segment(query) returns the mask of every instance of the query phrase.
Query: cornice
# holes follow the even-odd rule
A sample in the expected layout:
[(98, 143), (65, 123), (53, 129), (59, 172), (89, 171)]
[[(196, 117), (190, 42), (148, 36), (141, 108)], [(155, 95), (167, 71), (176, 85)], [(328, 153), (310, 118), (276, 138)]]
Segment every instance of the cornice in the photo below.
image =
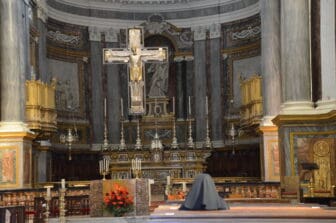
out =
[(327, 124), (331, 124), (336, 123), (336, 109), (332, 111), (324, 114), (317, 114), (297, 115), (279, 115), (275, 117), (272, 121), (273, 123), (279, 127), (284, 125), (308, 123)]
[[(56, 20), (68, 23), (73, 24), (84, 26), (91, 26), (103, 28), (108, 28), (112, 27), (116, 29), (123, 29), (136, 26), (145, 22), (145, 19), (138, 19), (135, 17), (131, 19), (101, 18), (68, 13), (63, 11), (58, 10), (48, 5), (48, 16)], [(166, 19), (165, 21), (170, 23), (180, 28), (192, 28), (202, 26), (209, 26), (213, 24), (220, 24), (234, 21), (246, 18), (254, 15), (260, 13), (260, 7), (259, 2), (256, 3), (241, 9), (220, 14), (211, 15), (207, 16), (197, 16), (188, 18), (180, 19)], [(154, 11), (155, 13), (159, 12), (152, 9), (149, 11), (143, 11), (143, 13), (148, 14), (148, 18)], [(237, 0), (231, 0), (233, 1), (226, 0), (225, 3), (239, 2)], [(208, 5), (213, 4), (219, 1), (210, 1)], [(206, 1), (202, 1), (204, 5), (208, 0)], [(190, 10), (194, 10), (194, 8), (187, 8)], [(183, 9), (174, 9), (180, 11)], [(108, 8), (104, 11), (108, 12)], [(90, 7), (94, 7), (91, 4)], [(165, 12), (169, 11), (165, 9)], [(62, 0), (63, 2), (66, 0)], [(238, 0), (243, 1), (245, 0)]]

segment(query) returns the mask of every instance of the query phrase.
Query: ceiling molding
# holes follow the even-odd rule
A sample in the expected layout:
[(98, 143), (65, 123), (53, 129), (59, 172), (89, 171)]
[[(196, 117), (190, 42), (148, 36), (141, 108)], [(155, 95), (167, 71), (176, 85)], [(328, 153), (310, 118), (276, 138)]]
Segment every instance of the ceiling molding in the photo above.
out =
[[(97, 27), (104, 28), (108, 28), (112, 27), (118, 29), (123, 29), (136, 26), (146, 22), (146, 20), (126, 19), (112, 19), (92, 17), (73, 14), (58, 10), (52, 7), (48, 6), (48, 16), (56, 20), (68, 23), (73, 24), (84, 26)], [(185, 19), (170, 19), (164, 20), (170, 23), (177, 27), (184, 28), (192, 28), (200, 26), (209, 26), (213, 24), (221, 24), (238, 20), (246, 18), (254, 15), (260, 13), (260, 7), (259, 2), (256, 3), (242, 9), (225, 13), (207, 16), (202, 16)], [(229, 2), (234, 2), (238, 0), (234, 0)], [(69, 1), (67, 0), (60, 0), (63, 1)]]

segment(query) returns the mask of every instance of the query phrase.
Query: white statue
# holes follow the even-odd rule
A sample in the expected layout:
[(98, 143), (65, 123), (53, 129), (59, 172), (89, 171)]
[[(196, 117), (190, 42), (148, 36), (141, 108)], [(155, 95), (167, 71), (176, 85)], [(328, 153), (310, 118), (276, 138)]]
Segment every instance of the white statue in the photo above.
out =
[(166, 63), (164, 64), (151, 64), (148, 69), (148, 72), (153, 72), (153, 75), (151, 79), (150, 87), (149, 91), (148, 96), (152, 97), (159, 96), (166, 96), (166, 95), (168, 92), (168, 64)]

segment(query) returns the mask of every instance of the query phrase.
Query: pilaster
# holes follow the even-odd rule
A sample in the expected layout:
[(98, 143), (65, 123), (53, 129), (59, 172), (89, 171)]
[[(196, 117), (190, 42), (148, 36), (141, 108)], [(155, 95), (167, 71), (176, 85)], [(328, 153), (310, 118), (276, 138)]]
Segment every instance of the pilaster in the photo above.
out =
[[(311, 98), (311, 84), (310, 55), (309, 8), (309, 1), (303, 0), (298, 0), (294, 1), (290, 0), (281, 0), (281, 57), (282, 95), (283, 103), (281, 106), (281, 114), (308, 114), (313, 112), (313, 104)], [(296, 30), (299, 26), (301, 31)]]
[(332, 110), (336, 110), (336, 68), (335, 35), (335, 1), (331, 0), (321, 0), (320, 3), (320, 38), (321, 60), (321, 78), (322, 98), (317, 102), (317, 106), (316, 110), (320, 113), (324, 113), (328, 112)]
[(192, 97), (192, 103), (193, 107), (191, 108), (192, 112), (192, 116), (195, 117), (195, 138), (196, 143), (204, 140), (206, 134), (206, 130), (205, 128), (206, 124), (205, 119), (205, 102), (207, 86), (206, 69), (206, 63), (207, 59), (206, 54), (206, 37), (207, 27), (199, 26), (194, 29), (194, 54), (195, 58), (194, 65), (195, 68), (194, 73), (194, 97)]
[(103, 87), (102, 72), (103, 74), (102, 65), (102, 55), (101, 34), (101, 30), (96, 27), (89, 27), (90, 51), (91, 58), (90, 59), (92, 82), (92, 102), (91, 106), (92, 114), (91, 112), (92, 119), (93, 139), (93, 143), (100, 143), (103, 141), (104, 119), (103, 109), (104, 103)]

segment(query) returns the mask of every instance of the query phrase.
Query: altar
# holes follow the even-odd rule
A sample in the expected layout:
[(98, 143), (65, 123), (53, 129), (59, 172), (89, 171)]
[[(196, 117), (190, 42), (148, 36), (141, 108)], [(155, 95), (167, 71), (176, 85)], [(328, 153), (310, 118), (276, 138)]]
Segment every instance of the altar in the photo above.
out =
[[(127, 143), (122, 147), (104, 151), (102, 156), (109, 160), (109, 171), (110, 178), (114, 180), (121, 179), (130, 179), (135, 177), (132, 171), (132, 160), (136, 159), (141, 160), (141, 169), (139, 177), (146, 179), (153, 179), (152, 194), (164, 194), (167, 183), (167, 179), (193, 179), (197, 174), (202, 173), (207, 169), (206, 160), (212, 153), (211, 147), (199, 146), (192, 142), (192, 132), (195, 131), (193, 124), (194, 120), (190, 116), (185, 120), (175, 120), (173, 100), (164, 97), (148, 98), (146, 102), (146, 114), (137, 120), (128, 120), (122, 121), (122, 135), (126, 138), (122, 139)], [(173, 109), (168, 109), (171, 105)]]
[(90, 206), (90, 216), (92, 217), (113, 216), (108, 214), (110, 213), (106, 213), (104, 206), (104, 200), (107, 194), (114, 192), (116, 190), (115, 185), (125, 188), (125, 190), (130, 199), (133, 203), (133, 210), (130, 212), (125, 214), (126, 216), (130, 216), (149, 215), (149, 199), (150, 195), (149, 190), (149, 179), (123, 179), (121, 180), (101, 180), (91, 181), (90, 186), (90, 202), (89, 200)]

